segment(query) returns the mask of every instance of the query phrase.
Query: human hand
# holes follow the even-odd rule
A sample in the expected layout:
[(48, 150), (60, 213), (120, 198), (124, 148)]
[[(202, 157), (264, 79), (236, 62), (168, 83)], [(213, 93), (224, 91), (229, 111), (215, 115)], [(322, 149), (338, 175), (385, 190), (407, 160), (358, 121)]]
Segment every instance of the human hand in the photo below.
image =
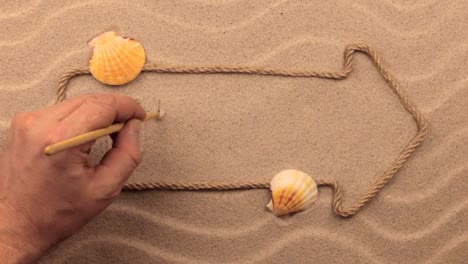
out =
[[(27, 263), (35, 261), (52, 246), (75, 233), (114, 201), (121, 191), (123, 185), (140, 162), (140, 154), (138, 140), (141, 120), (145, 118), (146, 112), (137, 102), (125, 95), (87, 95), (76, 97), (38, 111), (17, 114), (13, 119), (3, 151), (0, 155), (0, 260), (10, 260), (6, 263)], [(99, 164), (92, 164), (89, 154), (93, 142), (86, 144), (48, 156), (42, 152), (46, 146), (93, 130), (109, 126), (116, 122), (127, 122), (122, 130), (113, 137), (113, 148), (109, 150)]]

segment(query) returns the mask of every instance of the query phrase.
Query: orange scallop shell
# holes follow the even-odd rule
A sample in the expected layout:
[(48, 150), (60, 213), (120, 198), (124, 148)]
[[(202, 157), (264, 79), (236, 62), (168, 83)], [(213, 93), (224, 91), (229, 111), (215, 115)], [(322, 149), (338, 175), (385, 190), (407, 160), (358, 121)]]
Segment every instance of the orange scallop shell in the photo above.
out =
[(145, 52), (141, 44), (133, 39), (124, 37), (117, 36), (116, 33), (111, 31), (112, 32), (107, 32), (93, 39), (89, 44), (94, 47), (93, 54), (89, 64), (89, 68), (91, 73), (95, 78), (103, 83), (110, 85), (122, 85), (130, 82), (136, 78), (142, 70), (145, 63)]
[(267, 204), (267, 208), (271, 210), (276, 216), (282, 216), (299, 212), (311, 207), (312, 205), (317, 199), (318, 192), (316, 184), (312, 177), (305, 173), (297, 170), (284, 170), (273, 177), (270, 183), (272, 198), (269, 204)]

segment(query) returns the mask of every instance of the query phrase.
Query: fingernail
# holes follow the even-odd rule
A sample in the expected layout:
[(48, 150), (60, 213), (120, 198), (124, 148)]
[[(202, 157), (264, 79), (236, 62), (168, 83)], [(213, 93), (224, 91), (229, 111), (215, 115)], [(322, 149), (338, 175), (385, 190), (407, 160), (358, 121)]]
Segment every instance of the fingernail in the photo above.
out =
[(141, 129), (141, 120), (137, 119), (135, 119), (134, 121), (133, 119), (131, 126), (132, 130), (135, 134), (139, 134)]

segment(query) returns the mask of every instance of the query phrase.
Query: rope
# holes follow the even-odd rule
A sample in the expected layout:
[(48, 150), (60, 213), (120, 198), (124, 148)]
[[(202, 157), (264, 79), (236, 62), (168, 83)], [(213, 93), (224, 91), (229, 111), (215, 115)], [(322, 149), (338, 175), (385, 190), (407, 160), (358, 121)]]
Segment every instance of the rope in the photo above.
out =
[[(417, 132), (397, 158), (390, 166), (358, 200), (351, 207), (343, 207), (342, 202), (342, 189), (334, 179), (320, 179), (316, 180), (317, 185), (331, 188), (333, 192), (332, 208), (335, 213), (342, 217), (348, 217), (354, 215), (374, 197), (397, 173), (424, 139), (427, 134), (427, 124), (423, 116), (391, 75), (376, 51), (364, 44), (356, 44), (346, 47), (344, 54), (344, 65), (342, 71), (314, 71), (281, 69), (265, 67), (247, 66), (191, 66), (177, 65), (167, 66), (155, 64), (144, 65), (143, 72), (194, 74), (217, 74), (221, 73), (266, 75), (296, 77), (311, 77), (341, 80), (347, 77), (353, 69), (352, 61), (356, 52), (361, 52), (369, 57), (391, 89), (401, 102), (404, 107), (412, 116), (417, 125)], [(131, 182), (124, 185), (123, 190), (130, 191), (161, 190), (190, 190), (195, 191), (210, 190), (268, 189), (271, 185), (267, 182), (238, 182), (204, 183), (164, 182)], [(57, 92), (57, 103), (65, 100), (67, 85), (74, 76), (89, 74), (89, 68), (77, 68), (64, 73), (59, 82), (59, 88)]]
[(253, 189), (269, 189), (270, 185), (268, 182), (248, 182), (226, 183), (191, 183), (175, 182), (171, 183), (159, 182), (131, 182), (124, 185), (123, 189), (127, 191), (133, 191), (156, 190), (191, 190), (195, 191), (208, 190), (230, 190)]
[(62, 75), (59, 81), (59, 89), (57, 92), (57, 98), (56, 103), (62, 102), (62, 101), (66, 99), (66, 92), (67, 86), (70, 80), (76, 76), (90, 74), (90, 72), (88, 68), (78, 68), (67, 71), (63, 74)]

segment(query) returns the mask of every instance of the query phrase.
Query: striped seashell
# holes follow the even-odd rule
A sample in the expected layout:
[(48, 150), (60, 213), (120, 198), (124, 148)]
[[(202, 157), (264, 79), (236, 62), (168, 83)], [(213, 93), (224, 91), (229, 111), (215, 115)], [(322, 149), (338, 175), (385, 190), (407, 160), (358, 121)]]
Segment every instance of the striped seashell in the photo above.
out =
[(300, 171), (294, 170), (286, 170), (275, 175), (271, 181), (270, 186), (272, 198), (267, 207), (269, 209), (277, 216), (282, 216), (299, 212), (308, 208), (318, 199), (318, 190), (315, 181), (308, 175)]
[(89, 68), (91, 73), (96, 79), (105, 84), (112, 85), (122, 85), (130, 82), (136, 78), (142, 70), (145, 63), (145, 52), (141, 44), (133, 39), (124, 37), (117, 36), (115, 32), (111, 31), (103, 34), (91, 40), (89, 44), (94, 48), (92, 57), (89, 63)]

